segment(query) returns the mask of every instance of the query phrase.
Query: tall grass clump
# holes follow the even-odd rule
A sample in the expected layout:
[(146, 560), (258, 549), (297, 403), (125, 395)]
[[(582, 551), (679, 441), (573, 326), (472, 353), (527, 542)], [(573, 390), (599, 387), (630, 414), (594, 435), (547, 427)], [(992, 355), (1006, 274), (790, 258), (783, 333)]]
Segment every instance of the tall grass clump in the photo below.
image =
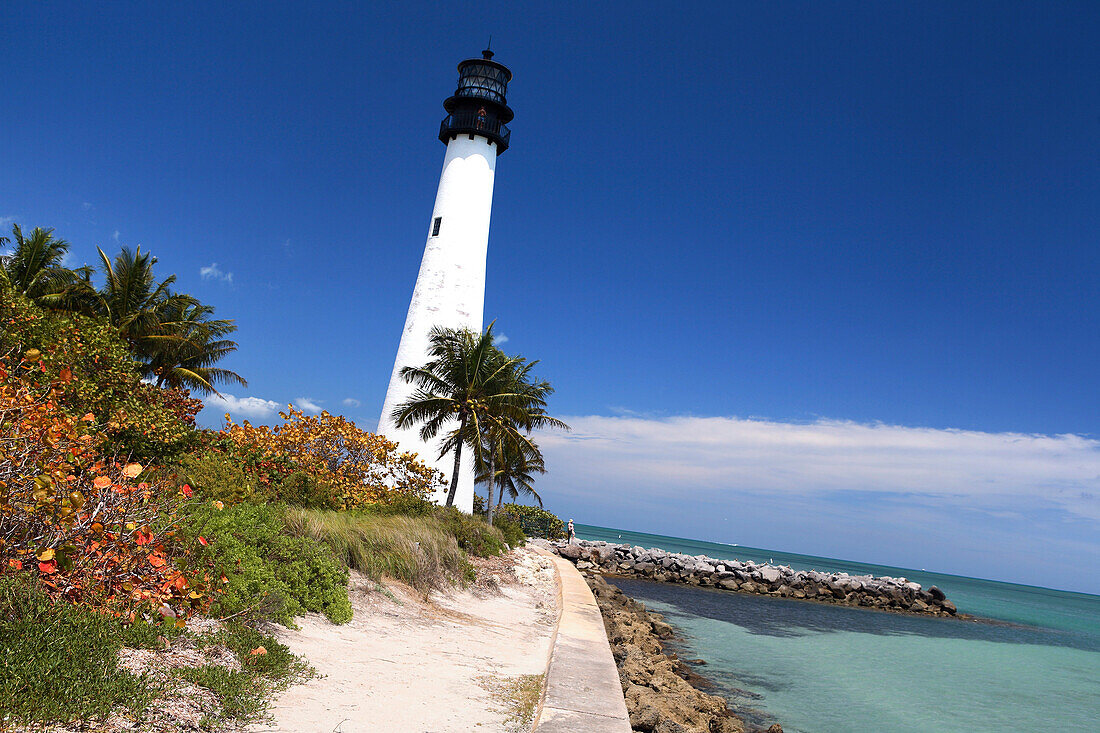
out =
[(288, 527), (296, 534), (324, 543), (351, 568), (361, 571), (373, 580), (381, 580), (384, 576), (400, 580), (425, 593), (471, 578), (471, 567), (453, 532), (436, 517), (412, 517), (396, 515), (378, 515), (361, 512), (337, 512), (290, 507), (287, 512)]

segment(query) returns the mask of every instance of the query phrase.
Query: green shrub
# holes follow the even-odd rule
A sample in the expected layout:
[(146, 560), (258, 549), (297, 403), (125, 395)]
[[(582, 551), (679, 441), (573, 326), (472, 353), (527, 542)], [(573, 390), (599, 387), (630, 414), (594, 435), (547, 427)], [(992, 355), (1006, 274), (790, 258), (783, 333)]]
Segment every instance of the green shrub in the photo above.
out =
[[(239, 623), (229, 623), (222, 631), (198, 640), (201, 645), (223, 644), (236, 654), (242, 665), (241, 670), (233, 671), (223, 666), (213, 664), (195, 668), (186, 668), (175, 670), (178, 677), (209, 689), (216, 694), (221, 704), (219, 719), (225, 721), (249, 722), (256, 719), (266, 708), (270, 700), (269, 693), (306, 673), (309, 667), (275, 638), (261, 633), (253, 628)], [(266, 653), (252, 655), (251, 651), (263, 646)]]
[(338, 491), (331, 483), (324, 481), (304, 472), (299, 471), (291, 474), (282, 479), (275, 490), (277, 498), (292, 506), (296, 506), (308, 509), (317, 509), (338, 510), (342, 508), (343, 501)]
[(403, 581), (425, 593), (452, 583), (469, 579), (470, 567), (452, 532), (434, 517), (385, 516), (363, 511), (344, 512), (318, 511), (290, 508), (287, 515), (288, 524), (296, 534), (325, 544), (348, 566), (362, 572), (375, 581), (388, 577)]
[(205, 552), (215, 563), (216, 575), (224, 575), (228, 582), (222, 585), (224, 593), (217, 594), (213, 613), (223, 616), (241, 613), (268, 618), (290, 626), (294, 617), (308, 611), (322, 612), (336, 624), (350, 620), (352, 612), (347, 592), (348, 572), (325, 547), (287, 530), (287, 507), (279, 503), (227, 505), (222, 511), (205, 502), (190, 519), (185, 531), (208, 540)]
[(436, 509), (435, 516), (447, 531), (454, 536), (460, 548), (471, 554), (483, 557), (498, 555), (507, 550), (504, 537), (500, 530), (489, 525), (484, 518), (476, 515), (468, 515), (454, 507), (441, 507)]
[(526, 536), (540, 537), (548, 539), (564, 539), (566, 535), (564, 522), (554, 514), (539, 507), (510, 503), (499, 505), (495, 512), (496, 516), (504, 517), (519, 524)]
[(68, 603), (52, 604), (29, 573), (8, 573), (0, 576), (0, 730), (7, 730), (10, 725), (36, 723), (45, 724), (104, 718), (115, 707), (127, 708), (138, 716), (159, 692), (146, 678), (136, 676), (118, 667), (117, 653), (124, 646), (152, 646), (158, 635), (172, 636), (172, 631), (140, 622), (126, 629), (116, 618)]
[(182, 461), (182, 478), (196, 491), (209, 500), (220, 500), (228, 504), (237, 504), (243, 501), (260, 498), (256, 480), (244, 471), (224, 454), (216, 451), (205, 451), (201, 453), (185, 456)]
[(364, 509), (370, 513), (385, 516), (390, 516), (394, 515), (416, 517), (430, 516), (436, 511), (437, 505), (427, 500), (415, 496), (403, 495), (398, 495), (387, 503), (379, 503), (371, 505)]
[(502, 514), (495, 514), (493, 521), (493, 526), (500, 530), (505, 540), (509, 546), (515, 548), (523, 545), (526, 541), (526, 536), (520, 524), (507, 516)]

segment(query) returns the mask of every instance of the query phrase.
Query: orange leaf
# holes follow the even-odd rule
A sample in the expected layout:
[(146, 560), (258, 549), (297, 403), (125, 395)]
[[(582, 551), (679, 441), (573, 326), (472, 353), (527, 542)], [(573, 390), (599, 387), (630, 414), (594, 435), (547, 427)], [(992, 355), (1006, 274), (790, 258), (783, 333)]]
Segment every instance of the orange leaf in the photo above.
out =
[(97, 489), (101, 490), (111, 486), (112, 482), (108, 477), (104, 476), (98, 476), (93, 482), (93, 486)]
[(148, 528), (144, 528), (135, 533), (135, 543), (140, 546), (147, 545), (153, 541), (153, 537)]
[(8, 559), (8, 565), (15, 570), (22, 570), (22, 564), (20, 560), (14, 559)]
[(90, 422), (95, 420), (95, 416), (90, 412), (88, 412), (80, 419), (83, 421)]
[(45, 574), (52, 574), (57, 572), (57, 560), (51, 560), (47, 562), (39, 562), (38, 567), (41, 572)]
[(265, 647), (261, 646), (255, 648), (250, 651), (250, 656), (259, 656), (266, 655), (267, 651)]
[(139, 463), (129, 463), (124, 468), (122, 472), (125, 477), (130, 478), (134, 478), (142, 472), (143, 468)]
[(64, 383), (68, 383), (72, 381), (73, 377), (71, 370), (67, 366), (60, 371), (59, 375), (59, 379)]
[(148, 558), (149, 563), (154, 567), (161, 567), (165, 565), (166, 561), (164, 557), (160, 555), (155, 554), (151, 554)]

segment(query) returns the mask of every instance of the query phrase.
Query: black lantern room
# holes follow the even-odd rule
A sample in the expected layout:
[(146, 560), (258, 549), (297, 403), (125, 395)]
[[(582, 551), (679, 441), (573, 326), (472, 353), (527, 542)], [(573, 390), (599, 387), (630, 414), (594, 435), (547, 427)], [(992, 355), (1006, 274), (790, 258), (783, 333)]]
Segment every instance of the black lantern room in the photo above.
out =
[(462, 134), (482, 136), (496, 143), (498, 156), (509, 147), (510, 131), (506, 124), (513, 119), (514, 113), (506, 104), (507, 83), (513, 78), (510, 69), (492, 60), (493, 52), (487, 49), (483, 53), (483, 58), (465, 60), (458, 65), (459, 76), (457, 90), (443, 103), (448, 115), (441, 123), (439, 138), (444, 144)]

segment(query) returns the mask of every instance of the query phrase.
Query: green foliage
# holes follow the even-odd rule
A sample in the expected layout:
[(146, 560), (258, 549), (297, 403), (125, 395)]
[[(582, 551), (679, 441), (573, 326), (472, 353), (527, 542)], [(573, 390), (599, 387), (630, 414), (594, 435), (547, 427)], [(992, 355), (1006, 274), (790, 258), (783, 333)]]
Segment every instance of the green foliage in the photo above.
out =
[(276, 497), (290, 505), (310, 509), (324, 509), (336, 511), (342, 508), (343, 502), (341, 495), (333, 484), (305, 472), (299, 471), (287, 476), (280, 481), (276, 488)]
[(196, 537), (201, 535), (208, 543), (204, 551), (215, 562), (215, 575), (225, 576), (224, 593), (217, 595), (213, 612), (218, 615), (246, 614), (252, 617), (265, 617), (290, 626), (294, 617), (308, 611), (322, 612), (335, 623), (345, 623), (353, 616), (347, 593), (348, 574), (327, 549), (306, 538), (287, 531), (287, 508), (281, 504), (249, 504), (227, 505), (221, 511), (207, 502), (196, 510), (185, 529)]
[(212, 318), (214, 309), (189, 295), (171, 292), (177, 276), (173, 275), (158, 283), (152, 271), (157, 259), (149, 254), (124, 248), (112, 259), (99, 249), (105, 285), (97, 291), (87, 284), (81, 307), (102, 317), (119, 331), (143, 366), (144, 375), (155, 378), (158, 384), (193, 389), (205, 394), (215, 391), (215, 384), (237, 384), (247, 386), (245, 380), (234, 372), (214, 366), (220, 359), (237, 350), (237, 343), (224, 337), (237, 329), (232, 320)]
[(42, 310), (26, 299), (6, 289), (0, 288), (0, 357), (16, 360), (32, 348), (41, 351), (41, 369), (32, 375), (41, 387), (58, 380), (64, 382), (63, 408), (71, 415), (78, 416), (91, 413), (102, 427), (119, 454), (142, 460), (155, 458), (159, 461), (172, 460), (199, 443), (200, 437), (194, 426), (194, 415), (202, 404), (178, 391), (163, 390), (141, 381), (141, 368), (115, 329), (97, 319), (75, 313)]
[(251, 722), (267, 707), (267, 693), (298, 678), (309, 669), (304, 662), (292, 654), (289, 649), (274, 638), (243, 624), (229, 623), (224, 630), (202, 640), (204, 644), (223, 644), (236, 654), (243, 667), (238, 672), (219, 665), (180, 669), (175, 672), (178, 677), (209, 689), (217, 695), (221, 704), (220, 721)]
[(404, 429), (420, 426), (419, 436), (427, 442), (449, 426), (455, 426), (442, 437), (441, 454), (454, 453), (454, 469), (446, 504), (451, 507), (456, 493), (462, 449), (464, 445), (473, 451), (477, 473), (483, 473), (490, 486), (490, 498), (497, 483), (498, 467), (493, 465), (497, 455), (509, 455), (508, 459), (500, 461), (499, 469), (510, 475), (522, 472), (529, 488), (531, 471), (544, 472), (540, 450), (530, 436), (533, 429), (568, 426), (546, 413), (546, 398), (554, 391), (549, 383), (534, 377), (530, 370), (539, 362), (528, 362), (522, 357), (509, 357), (496, 347), (491, 324), (484, 332), (436, 327), (430, 333), (429, 362), (420, 367), (405, 366), (401, 371), (402, 378), (417, 388), (410, 399), (395, 408), (392, 417), (397, 427)]
[(239, 462), (232, 460), (220, 451), (203, 451), (183, 457), (181, 478), (204, 498), (210, 500), (220, 500), (227, 504), (235, 504), (252, 499), (258, 495), (258, 481), (241, 468)]
[(471, 554), (482, 557), (492, 556), (501, 554), (507, 550), (504, 537), (500, 530), (491, 526), (480, 516), (466, 514), (453, 507), (444, 507), (437, 510), (436, 520), (440, 522), (447, 532), (454, 536), (460, 548)]
[(19, 723), (65, 723), (78, 719), (104, 718), (114, 708), (127, 708), (139, 715), (159, 692), (147, 679), (137, 677), (118, 667), (117, 653), (124, 646), (151, 646), (159, 634), (167, 634), (165, 629), (138, 623), (127, 629), (116, 618), (70, 603), (52, 604), (29, 573), (9, 573), (0, 576), (0, 730)]
[(519, 524), (522, 530), (527, 536), (540, 537), (548, 539), (564, 539), (566, 535), (564, 522), (554, 514), (539, 507), (511, 503), (501, 505), (498, 509), (497, 517), (502, 517)]
[(504, 539), (510, 547), (514, 548), (523, 545), (526, 541), (526, 536), (519, 522), (498, 513), (493, 520), (493, 526), (500, 530)]
[(319, 511), (291, 508), (288, 512), (288, 524), (295, 533), (312, 541), (324, 543), (348, 566), (362, 572), (375, 581), (388, 577), (403, 581), (423, 592), (445, 587), (449, 584), (469, 578), (470, 567), (450, 527), (434, 517), (422, 516), (379, 515), (363, 511), (343, 512)]
[(399, 495), (387, 503), (379, 503), (367, 506), (363, 510), (370, 513), (385, 516), (399, 516), (424, 517), (434, 514), (438, 506), (427, 500), (415, 496)]

